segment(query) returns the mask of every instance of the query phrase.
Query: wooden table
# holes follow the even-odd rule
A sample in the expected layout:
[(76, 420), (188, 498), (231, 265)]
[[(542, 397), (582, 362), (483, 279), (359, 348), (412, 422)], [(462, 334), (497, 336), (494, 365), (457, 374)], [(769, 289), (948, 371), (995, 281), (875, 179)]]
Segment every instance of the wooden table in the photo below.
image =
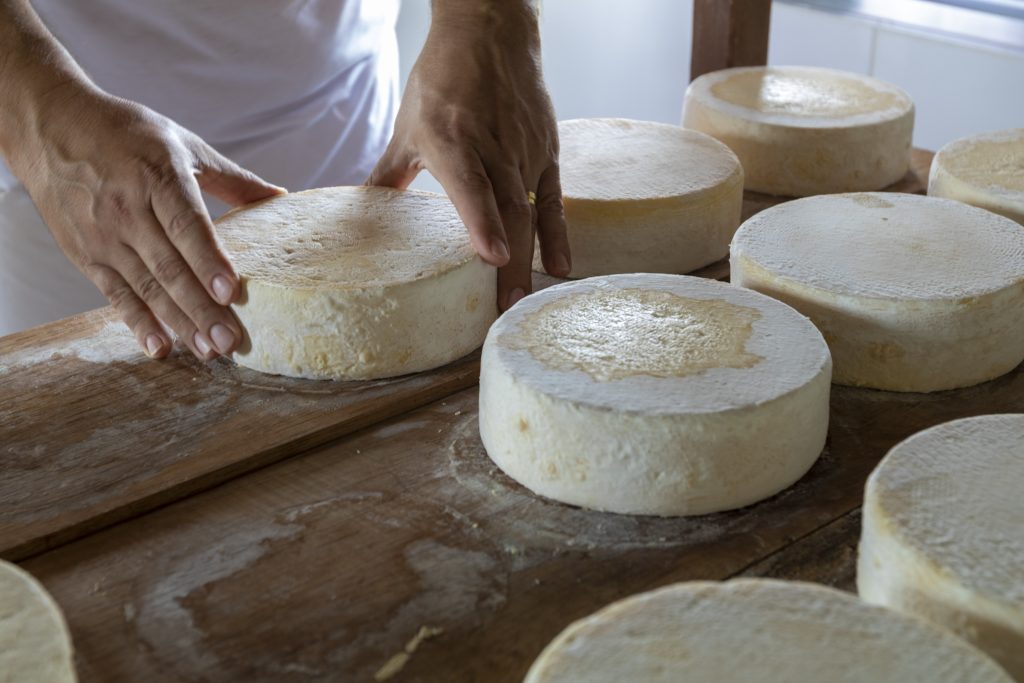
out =
[[(934, 394), (899, 394), (834, 387), (828, 447), (811, 472), (786, 492), (743, 510), (687, 519), (632, 517), (589, 512), (536, 498), (497, 471), (482, 449), (476, 430), (476, 357), (422, 375), (375, 383), (316, 383), (262, 377), (221, 363), (205, 367), (181, 357), (169, 363), (142, 362), (107, 313), (100, 312), (0, 340), (0, 449), (5, 467), (0, 478), (0, 551), (40, 578), (65, 610), (76, 644), (82, 681), (340, 681), (518, 681), (543, 646), (569, 622), (623, 596), (675, 581), (753, 575), (808, 579), (851, 589), (863, 480), (889, 447), (917, 430), (961, 416), (1024, 410), (1024, 370), (970, 389)], [(703, 275), (722, 278), (728, 269), (719, 263)], [(749, 196), (748, 211), (773, 201)], [(918, 154), (917, 188), (928, 159)]]

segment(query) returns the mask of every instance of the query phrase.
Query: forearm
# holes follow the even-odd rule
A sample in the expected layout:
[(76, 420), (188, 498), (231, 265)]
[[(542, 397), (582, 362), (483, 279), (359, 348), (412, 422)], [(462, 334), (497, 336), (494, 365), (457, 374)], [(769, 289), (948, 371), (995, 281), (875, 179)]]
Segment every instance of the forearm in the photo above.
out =
[(0, 0), (0, 154), (9, 157), (16, 154), (21, 143), (36, 137), (40, 119), (40, 110), (49, 95), (69, 84), (94, 87), (80, 67), (47, 29), (27, 0)]

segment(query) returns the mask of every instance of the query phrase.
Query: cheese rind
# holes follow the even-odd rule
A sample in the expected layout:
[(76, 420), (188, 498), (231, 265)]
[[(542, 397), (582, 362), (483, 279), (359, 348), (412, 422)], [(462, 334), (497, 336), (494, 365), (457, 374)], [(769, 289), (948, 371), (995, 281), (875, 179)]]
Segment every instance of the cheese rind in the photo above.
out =
[(811, 467), (823, 448), (827, 427), (831, 363), (826, 345), (813, 325), (790, 308), (757, 293), (702, 278), (647, 274), (598, 277), (555, 286), (521, 300), (492, 326), (483, 348), (480, 385), (480, 433), (490, 458), (506, 473), (541, 496), (584, 507), (630, 514), (693, 515), (744, 506), (774, 494), (796, 481)]
[(934, 156), (930, 171), (928, 191), (929, 196), (943, 197), (964, 202), (1010, 218), (1024, 225), (1024, 127), (972, 136), (949, 143)]
[(1024, 497), (1024, 414), (983, 416), (952, 421), (918, 433), (894, 447), (871, 474), (866, 487), (857, 576), (858, 591), (864, 600), (923, 617), (951, 630), (988, 653), (1019, 680), (1024, 680)]
[(71, 639), (64, 617), (54, 600), (35, 579), (15, 565), (0, 560), (0, 681), (24, 683), (73, 683), (77, 680), (74, 666)]
[(766, 210), (747, 220), (734, 237), (731, 253), (732, 281), (782, 300), (811, 318), (830, 344), (836, 383), (896, 391), (929, 392), (973, 385), (1002, 375), (1024, 361), (1024, 232), (1014, 222), (986, 211), (948, 200), (895, 193), (859, 193), (799, 199)]
[(683, 126), (708, 134), (724, 143), (737, 155), (744, 169), (746, 189), (775, 195), (796, 196), (881, 189), (903, 178), (909, 167), (914, 110), (910, 97), (896, 86), (862, 75), (815, 67), (739, 67), (705, 74), (689, 84), (684, 101)]
[[(724, 145), (703, 134), (667, 124), (619, 119), (579, 119), (559, 122), (561, 183), (572, 259), (572, 278), (621, 273), (642, 272), (687, 273), (720, 260), (727, 255), (729, 242), (741, 220), (743, 172), (734, 154)], [(534, 258), (534, 270), (543, 271), (539, 249)]]
[(853, 596), (821, 585), (760, 579), (740, 579), (722, 583), (706, 582), (681, 583), (623, 599), (567, 627), (545, 648), (526, 676), (524, 683), (546, 683), (643, 681), (647, 683), (719, 683), (723, 681), (758, 681), (762, 683), (789, 683), (795, 681), (830, 681), (834, 683), (901, 683), (924, 680), (933, 683), (1011, 683), (1011, 679), (985, 655), (963, 641), (923, 621), (860, 602)]
[(273, 374), (320, 379), (375, 379), (428, 370), (450, 362), (478, 348), (495, 316), (496, 272), (474, 253), (456, 211), (446, 198), (431, 193), (364, 187), (336, 187), (280, 196), (227, 214), (217, 222), (217, 232), (243, 281), (243, 298), (232, 307), (246, 332), (246, 341), (233, 357), (241, 365)]

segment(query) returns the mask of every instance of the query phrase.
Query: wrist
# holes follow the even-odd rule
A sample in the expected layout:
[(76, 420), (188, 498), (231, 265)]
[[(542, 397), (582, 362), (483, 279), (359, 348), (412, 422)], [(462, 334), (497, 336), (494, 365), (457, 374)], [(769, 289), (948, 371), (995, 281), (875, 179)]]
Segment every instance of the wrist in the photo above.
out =
[(28, 31), (21, 31), (17, 25), (9, 25), (0, 34), (2, 46), (0, 50), (0, 152), (9, 158), (19, 149), (37, 138), (44, 113), (52, 102), (59, 101), (73, 91), (98, 91), (65, 51), (53, 41)]
[(476, 37), (488, 40), (495, 35), (511, 32), (528, 41), (531, 47), (535, 44), (539, 44), (539, 14), (538, 7), (540, 0), (433, 0), (432, 7), (431, 33), (441, 32), (447, 34), (458, 31), (471, 31)]

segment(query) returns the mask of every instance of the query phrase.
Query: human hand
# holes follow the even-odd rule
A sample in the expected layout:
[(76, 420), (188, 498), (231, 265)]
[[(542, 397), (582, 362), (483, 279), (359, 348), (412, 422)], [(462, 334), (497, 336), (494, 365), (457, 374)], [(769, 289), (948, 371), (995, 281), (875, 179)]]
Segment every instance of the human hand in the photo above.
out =
[(203, 361), (233, 351), (243, 339), (240, 326), (227, 306), (239, 296), (239, 279), (216, 239), (214, 229), (201, 196), (201, 189), (232, 205), (244, 204), (283, 192), (228, 160), (191, 132), (143, 106), (104, 93), (89, 85), (73, 82), (49, 91), (35, 105), (34, 125), (26, 126), (26, 134), (7, 151), (8, 163), (24, 185), (63, 251), (112, 303), (149, 357), (164, 358), (173, 347), (167, 326)]
[(545, 268), (551, 275), (566, 276), (572, 268), (559, 180), (557, 121), (541, 74), (540, 41), (536, 14), (528, 0), (434, 0), (430, 33), (410, 77), (389, 146), (368, 180), (368, 184), (405, 188), (423, 168), (429, 170), (445, 189), (467, 227), (475, 250), (486, 261), (498, 267), (498, 305), (505, 310), (531, 290), (531, 267), (536, 229)]

